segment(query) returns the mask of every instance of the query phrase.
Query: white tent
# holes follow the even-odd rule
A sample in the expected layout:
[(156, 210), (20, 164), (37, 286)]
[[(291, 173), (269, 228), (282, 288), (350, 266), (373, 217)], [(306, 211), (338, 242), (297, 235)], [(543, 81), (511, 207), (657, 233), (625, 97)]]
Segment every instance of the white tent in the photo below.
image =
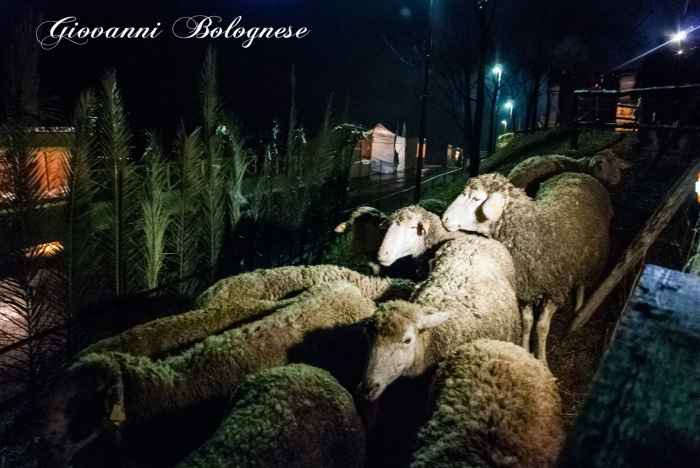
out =
[(379, 124), (372, 130), (371, 157), (371, 168), (372, 172), (392, 173), (395, 169), (395, 164), (397, 172), (405, 170), (405, 156), (406, 142), (405, 138), (396, 135), (380, 124)]

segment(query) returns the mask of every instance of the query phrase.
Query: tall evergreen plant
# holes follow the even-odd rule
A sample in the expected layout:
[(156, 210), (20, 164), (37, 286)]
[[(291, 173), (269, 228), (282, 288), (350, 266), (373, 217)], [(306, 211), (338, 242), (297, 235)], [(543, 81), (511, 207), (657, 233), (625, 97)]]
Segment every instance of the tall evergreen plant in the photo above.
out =
[(208, 274), (209, 283), (213, 282), (226, 228), (226, 199), (227, 192), (223, 159), (224, 143), (220, 129), (222, 117), (222, 101), (218, 87), (216, 59), (216, 53), (211, 46), (207, 51), (203, 67), (200, 76), (200, 95), (203, 124), (201, 133), (203, 144), (203, 178), (202, 203), (202, 236), (204, 265)]
[(128, 127), (121, 95), (118, 89), (115, 72), (108, 72), (102, 81), (102, 90), (97, 112), (97, 145), (99, 153), (100, 168), (98, 178), (102, 188), (99, 195), (102, 201), (100, 206), (101, 248), (105, 280), (109, 291), (117, 297), (121, 297), (129, 293), (132, 288), (128, 279), (133, 277), (137, 251), (133, 241), (136, 231), (134, 220), (137, 209), (137, 180), (131, 155), (131, 132)]
[(198, 278), (192, 276), (198, 271), (200, 257), (199, 240), (202, 233), (198, 216), (201, 209), (201, 204), (204, 181), (201, 170), (201, 163), (203, 151), (199, 128), (188, 135), (182, 124), (176, 138), (175, 153), (173, 199), (173, 215), (169, 239), (170, 249), (173, 253), (174, 266), (177, 280), (179, 280), (179, 293), (185, 297), (194, 294), (199, 286)]
[(64, 248), (62, 253), (64, 268), (65, 316), (70, 325), (67, 329), (66, 342), (69, 348), (69, 354), (77, 350), (84, 338), (79, 336), (72, 324), (86, 304), (97, 296), (96, 290), (99, 289), (95, 242), (94, 228), (92, 218), (97, 187), (94, 178), (94, 168), (91, 159), (94, 155), (95, 145), (95, 96), (91, 90), (81, 94), (73, 114), (72, 121), (74, 132), (69, 142), (62, 169), (66, 177), (64, 214), (66, 229), (62, 244)]
[(141, 217), (139, 226), (142, 241), (140, 246), (142, 262), (140, 273), (143, 287), (148, 290), (157, 288), (161, 282), (166, 253), (166, 233), (172, 220), (173, 202), (170, 180), (170, 167), (163, 155), (162, 145), (156, 135), (151, 132), (144, 156), (144, 171), (139, 196)]

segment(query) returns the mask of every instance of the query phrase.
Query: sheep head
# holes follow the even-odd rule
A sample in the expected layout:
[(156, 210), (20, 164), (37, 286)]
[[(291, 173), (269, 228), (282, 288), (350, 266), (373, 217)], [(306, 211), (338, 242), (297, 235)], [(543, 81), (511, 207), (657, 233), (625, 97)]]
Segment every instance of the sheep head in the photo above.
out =
[(88, 445), (100, 435), (107, 434), (115, 438), (119, 437), (117, 428), (125, 419), (123, 404), (123, 388), (119, 372), (114, 372), (114, 363), (109, 361), (105, 356), (86, 355), (84, 359), (74, 364), (60, 377), (47, 400), (47, 409), (42, 431), (42, 437), (49, 446), (53, 455), (60, 460), (69, 460), (79, 451)]
[(426, 244), (425, 240), (430, 229), (430, 222), (426, 219), (425, 210), (417, 207), (410, 207), (397, 210), (392, 216), (392, 220), (381, 245), (378, 252), (377, 259), (379, 263), (385, 266), (389, 266), (399, 259), (409, 255), (415, 257), (424, 252), (426, 248)]
[(503, 193), (492, 188), (478, 180), (473, 179), (460, 195), (455, 199), (442, 216), (442, 221), (445, 228), (451, 232), (459, 230), (469, 231), (491, 236), (494, 224), (502, 217), (507, 200)]
[(591, 175), (598, 179), (611, 185), (616, 185), (620, 182), (622, 175), (622, 171), (633, 167), (632, 164), (620, 158), (609, 148), (598, 153), (591, 158), (588, 165)]
[(380, 211), (374, 208), (364, 206), (355, 210), (347, 221), (340, 224), (334, 228), (335, 232), (352, 232), (352, 249), (356, 254), (365, 255), (370, 258), (374, 258), (380, 245), (386, 229), (386, 224), (389, 218)]
[(358, 393), (366, 399), (372, 401), (377, 399), (389, 385), (402, 375), (418, 375), (422, 370), (424, 353), (426, 346), (426, 337), (423, 332), (441, 324), (451, 316), (451, 312), (440, 312), (436, 309), (402, 301), (389, 301), (379, 306), (372, 317), (367, 320), (365, 329), (369, 340), (370, 351), (363, 379), (358, 388)]

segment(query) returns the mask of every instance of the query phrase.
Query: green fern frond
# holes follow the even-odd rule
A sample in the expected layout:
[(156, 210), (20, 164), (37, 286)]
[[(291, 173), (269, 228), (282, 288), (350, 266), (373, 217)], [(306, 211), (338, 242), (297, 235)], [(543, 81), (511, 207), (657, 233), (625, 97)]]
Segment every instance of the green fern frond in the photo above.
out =
[(220, 127), (222, 102), (218, 88), (216, 60), (216, 53), (211, 46), (207, 51), (203, 68), (200, 77), (200, 89), (203, 123), (202, 133), (204, 161), (202, 171), (204, 179), (202, 194), (202, 240), (205, 266), (209, 272), (209, 281), (213, 282), (216, 269), (226, 227), (226, 193), (225, 172), (223, 160), (223, 141)]
[(99, 153), (100, 168), (98, 182), (102, 184), (101, 197), (106, 202), (104, 215), (108, 229), (101, 235), (105, 274), (110, 290), (117, 296), (124, 296), (129, 290), (128, 279), (137, 253), (133, 243), (135, 228), (134, 222), (137, 206), (137, 181), (131, 160), (131, 133), (127, 126), (126, 115), (114, 72), (109, 72), (102, 81), (102, 91), (97, 114), (97, 142)]
[(165, 260), (166, 245), (165, 238), (172, 216), (172, 194), (170, 184), (170, 166), (164, 159), (161, 143), (155, 134), (150, 134), (148, 144), (144, 154), (145, 170), (141, 185), (139, 196), (141, 212), (140, 225), (142, 240), (140, 247), (142, 262), (142, 266), (140, 270), (143, 286), (147, 289), (154, 289), (159, 286), (161, 274)]
[[(201, 196), (203, 192), (204, 180), (201, 164), (203, 149), (200, 137), (199, 127), (188, 136), (183, 125), (176, 136), (173, 200), (173, 215), (170, 232), (169, 241), (175, 264), (176, 277), (180, 280), (194, 274), (198, 269), (200, 257), (198, 247), (201, 234), (199, 214), (201, 210)], [(180, 294), (185, 295), (192, 294), (197, 286), (195, 281), (180, 282)]]
[(96, 295), (94, 278), (97, 274), (97, 250), (95, 244), (95, 232), (92, 223), (92, 212), (97, 191), (91, 162), (95, 149), (95, 97), (91, 90), (81, 93), (71, 121), (75, 131), (69, 142), (65, 157), (62, 161), (62, 170), (66, 177), (64, 214), (67, 229), (62, 243), (64, 248), (62, 253), (65, 267), (67, 318), (74, 318), (80, 307), (86, 303), (88, 297)]

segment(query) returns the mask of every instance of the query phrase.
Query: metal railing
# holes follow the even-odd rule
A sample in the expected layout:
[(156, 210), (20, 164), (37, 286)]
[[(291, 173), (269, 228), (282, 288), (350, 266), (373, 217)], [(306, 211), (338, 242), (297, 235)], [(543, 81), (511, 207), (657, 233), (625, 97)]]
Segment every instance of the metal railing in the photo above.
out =
[(671, 130), (679, 130), (700, 131), (700, 126), (687, 124), (679, 111), (693, 112), (693, 101), (691, 93), (700, 91), (700, 84), (689, 84), (680, 86), (667, 86), (618, 90), (609, 90), (599, 89), (574, 91), (574, 100), (571, 126), (572, 130), (571, 149), (578, 149), (580, 129), (594, 127), (615, 131), (626, 131), (642, 129)]

